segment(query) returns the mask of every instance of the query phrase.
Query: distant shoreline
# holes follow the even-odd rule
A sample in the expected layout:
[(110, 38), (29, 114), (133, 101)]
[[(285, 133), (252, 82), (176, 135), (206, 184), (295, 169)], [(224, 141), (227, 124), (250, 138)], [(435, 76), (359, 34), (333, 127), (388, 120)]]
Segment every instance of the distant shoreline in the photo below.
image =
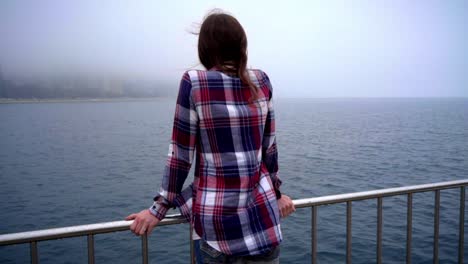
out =
[[(98, 103), (103, 102), (125, 102), (152, 101), (166, 99), (173, 99), (176, 97), (166, 96), (162, 96), (158, 97), (150, 97), (140, 98), (136, 97), (104, 98), (68, 98), (46, 99), (20, 99), (4, 98), (0, 98), (0, 104), (10, 104), (33, 103), (71, 103), (90, 102), (94, 102)], [(303, 99), (335, 101), (362, 100), (429, 100), (468, 100), (468, 97), (308, 97), (304, 98), (286, 97), (280, 97), (279, 100), (299, 100)]]
[(151, 101), (170, 98), (171, 97), (156, 97), (136, 98), (132, 98), (127, 98), (68, 98), (46, 99), (16, 99), (4, 98), (0, 98), (0, 104), (6, 104), (29, 103), (58, 103), (79, 102), (116, 102), (139, 101)]

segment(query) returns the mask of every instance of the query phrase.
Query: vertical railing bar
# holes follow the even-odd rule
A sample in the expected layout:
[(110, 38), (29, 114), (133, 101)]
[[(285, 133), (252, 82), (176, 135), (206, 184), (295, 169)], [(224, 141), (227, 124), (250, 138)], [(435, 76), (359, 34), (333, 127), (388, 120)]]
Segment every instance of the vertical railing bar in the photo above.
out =
[(189, 229), (190, 249), (190, 263), (195, 264), (194, 248), (193, 233), (193, 227), (191, 223), (189, 223)]
[(148, 264), (148, 244), (147, 235), (145, 234), (141, 236), (142, 242), (142, 263), (144, 264)]
[(463, 263), (464, 259), (464, 237), (465, 207), (465, 186), (461, 186), (463, 187), (460, 187), (460, 198), (459, 227), (459, 250), (458, 263)]
[(412, 193), (408, 193), (407, 198), (407, 221), (406, 248), (406, 262), (407, 264), (411, 264), (412, 238), (412, 199), (413, 195)]
[(312, 228), (312, 233), (311, 237), (312, 241), (311, 243), (312, 249), (311, 247), (312, 253), (312, 263), (315, 264), (317, 263), (317, 206), (312, 206), (312, 211), (311, 209), (312, 214), (311, 218), (312, 224), (311, 222)]
[(347, 264), (351, 264), (352, 262), (352, 256), (351, 252), (352, 248), (352, 203), (353, 202), (349, 201), (347, 203), (347, 208), (346, 212), (347, 216), (346, 225), (346, 234), (347, 232), (346, 241), (346, 262)]
[(440, 200), (440, 190), (436, 190), (435, 193), (434, 217), (434, 231), (433, 252), (433, 262), (434, 264), (438, 264), (439, 262), (439, 228)]
[(88, 262), (89, 264), (93, 264), (95, 263), (94, 252), (94, 235), (92, 234), (88, 234), (87, 237), (88, 256)]
[(382, 228), (383, 218), (382, 216), (383, 212), (382, 208), (383, 198), (381, 197), (378, 198), (377, 215), (377, 254), (376, 259), (377, 257), (377, 263), (380, 264), (382, 263)]
[(30, 241), (30, 246), (31, 262), (33, 264), (37, 264), (39, 263), (38, 256), (37, 241), (32, 241), (31, 243)]

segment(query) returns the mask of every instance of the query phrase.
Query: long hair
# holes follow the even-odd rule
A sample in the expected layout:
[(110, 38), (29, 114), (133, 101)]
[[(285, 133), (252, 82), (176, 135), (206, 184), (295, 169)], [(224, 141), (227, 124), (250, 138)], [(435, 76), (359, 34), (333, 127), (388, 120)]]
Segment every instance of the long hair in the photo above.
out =
[(257, 88), (250, 78), (246, 69), (247, 61), (247, 38), (243, 28), (236, 18), (228, 14), (219, 11), (215, 11), (206, 16), (201, 26), (198, 41), (198, 54), (201, 64), (207, 69), (216, 68), (229, 74), (238, 76), (243, 84), (251, 88), (252, 98), (257, 98), (258, 93)]

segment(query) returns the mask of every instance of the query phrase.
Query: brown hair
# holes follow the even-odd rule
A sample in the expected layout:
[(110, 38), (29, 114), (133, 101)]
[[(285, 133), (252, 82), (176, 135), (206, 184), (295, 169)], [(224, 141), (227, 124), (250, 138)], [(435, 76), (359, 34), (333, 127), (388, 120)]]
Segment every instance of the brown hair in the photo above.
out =
[(208, 70), (215, 67), (228, 74), (235, 75), (239, 77), (242, 83), (250, 87), (252, 94), (252, 98), (256, 98), (258, 94), (257, 88), (250, 78), (246, 69), (247, 61), (247, 38), (243, 28), (236, 18), (218, 10), (209, 13), (205, 18), (200, 29), (198, 43), (198, 54), (200, 61), (204, 67)]

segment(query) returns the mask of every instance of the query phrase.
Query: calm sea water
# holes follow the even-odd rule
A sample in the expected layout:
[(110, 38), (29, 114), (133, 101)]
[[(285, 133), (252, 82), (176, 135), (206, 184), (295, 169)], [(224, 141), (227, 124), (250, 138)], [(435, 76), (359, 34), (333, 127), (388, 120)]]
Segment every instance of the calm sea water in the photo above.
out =
[[(5, 233), (118, 220), (149, 206), (161, 180), (170, 135), (175, 99), (158, 99), (153, 101), (14, 104), (0, 104), (0, 206), (1, 216), (0, 233)], [(468, 178), (468, 99), (277, 99), (275, 103), (277, 118), (278, 141), (283, 192), (294, 198), (303, 198), (323, 195)], [(320, 263), (345, 263), (345, 205), (320, 206), (318, 221), (318, 257)], [(384, 198), (383, 263), (403, 263), (405, 259), (406, 209), (406, 197)], [(353, 263), (374, 263), (376, 240), (376, 201), (353, 202)], [(281, 263), (310, 263), (310, 209), (301, 209), (281, 223), (285, 239), (282, 245)], [(189, 253), (188, 228), (185, 224), (158, 228), (149, 239), (150, 259), (158, 263), (188, 263)], [(413, 263), (432, 263), (433, 193), (414, 194), (413, 231)], [(140, 263), (140, 240), (128, 232), (97, 235), (95, 239), (96, 263)], [(457, 258), (459, 189), (442, 191), (441, 198), (440, 249), (441, 263), (456, 263)], [(39, 243), (40, 263), (85, 263), (87, 259), (86, 237)], [(0, 263), (29, 263), (29, 245), (0, 247)]]

